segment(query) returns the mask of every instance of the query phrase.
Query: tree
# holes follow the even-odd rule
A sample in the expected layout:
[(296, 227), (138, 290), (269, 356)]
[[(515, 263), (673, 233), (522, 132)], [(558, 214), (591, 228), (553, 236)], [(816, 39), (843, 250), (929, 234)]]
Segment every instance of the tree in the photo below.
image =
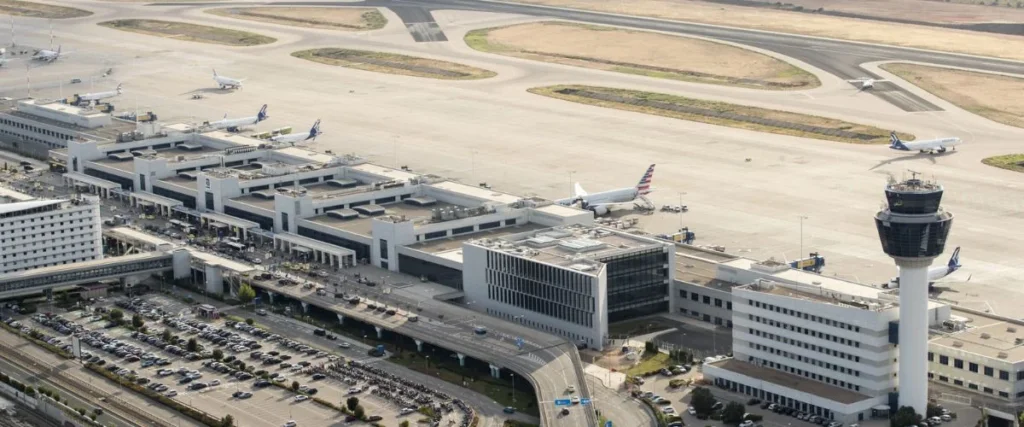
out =
[(195, 338), (191, 338), (187, 341), (186, 350), (190, 352), (198, 352), (198, 343)]
[(346, 406), (349, 410), (353, 410), (353, 412), (358, 405), (359, 407), (359, 400), (358, 398), (353, 396), (354, 397), (349, 397), (346, 401)]
[(300, 385), (298, 381), (293, 381), (291, 384), (291, 390), (294, 392), (298, 391)]
[(244, 305), (249, 303), (256, 297), (256, 293), (251, 286), (247, 283), (242, 283), (238, 291), (237, 295), (240, 302)]
[(365, 412), (364, 408), (360, 405), (357, 405), (353, 410), (353, 415), (358, 419), (364, 419), (365, 417)]
[(730, 402), (724, 409), (722, 413), (722, 419), (723, 423), (728, 424), (736, 425), (742, 422), (745, 411), (745, 407), (741, 404), (736, 402)]
[(124, 315), (124, 312), (120, 309), (116, 309), (111, 310), (109, 314), (110, 315), (110, 319), (116, 323), (120, 324), (123, 319)]
[(928, 403), (926, 411), (927, 411), (926, 418), (929, 418), (942, 415), (942, 407), (936, 404)]
[(145, 323), (145, 322), (144, 318), (140, 315), (139, 314), (135, 314), (132, 318), (132, 324), (134, 328), (139, 329), (143, 327)]
[(899, 408), (896, 412), (890, 419), (890, 423), (892, 427), (905, 427), (917, 425), (921, 422), (921, 417), (911, 406), (904, 406)]
[(403, 420), (403, 422), (399, 424), (399, 427), (410, 427), (410, 424), (408, 420)]
[(254, 324), (254, 320), (251, 318), (246, 318), (245, 321), (246, 324), (251, 326), (252, 325)]
[(212, 358), (217, 361), (220, 361), (223, 357), (223, 351), (220, 349), (214, 349), (212, 353)]
[(709, 389), (705, 387), (696, 387), (691, 394), (691, 400), (690, 404), (698, 414), (707, 415), (712, 412), (712, 408), (716, 402), (714, 397)]
[(172, 334), (170, 330), (171, 329), (164, 329), (163, 334), (162, 332), (161, 338), (163, 341), (168, 343), (171, 342), (172, 338)]
[(233, 417), (229, 414), (227, 414), (221, 419), (219, 423), (220, 427), (234, 427), (234, 421)]

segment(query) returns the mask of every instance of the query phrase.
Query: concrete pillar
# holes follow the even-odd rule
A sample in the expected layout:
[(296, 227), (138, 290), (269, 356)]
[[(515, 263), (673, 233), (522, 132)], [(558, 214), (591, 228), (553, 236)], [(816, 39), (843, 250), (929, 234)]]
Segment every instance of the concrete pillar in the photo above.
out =
[(423, 345), (423, 341), (421, 340), (416, 339), (415, 341), (414, 339), (417, 348), (417, 352), (421, 352), (423, 351), (422, 346)]
[(383, 339), (382, 332), (383, 334), (383, 328), (379, 327), (375, 327), (375, 329), (377, 334), (377, 338), (379, 339)]
[(308, 312), (308, 303), (304, 302), (300, 302), (304, 314), (307, 314)]
[(490, 366), (490, 372), (492, 377), (495, 378), (500, 378), (500, 367), (499, 367), (492, 364)]
[(343, 315), (339, 313), (338, 312), (337, 316), (339, 324), (344, 324), (344, 319), (345, 319), (344, 315)]
[(457, 353), (457, 356), (459, 360), (460, 366), (463, 367), (465, 366), (465, 355), (460, 353)]
[(271, 305), (275, 304), (274, 303), (274, 298), (275, 294), (272, 292), (268, 292), (269, 300)]

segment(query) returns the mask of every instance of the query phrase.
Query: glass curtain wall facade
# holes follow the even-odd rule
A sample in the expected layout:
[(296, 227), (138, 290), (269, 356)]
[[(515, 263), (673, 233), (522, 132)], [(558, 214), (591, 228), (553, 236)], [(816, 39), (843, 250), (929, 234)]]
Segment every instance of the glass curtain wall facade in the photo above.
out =
[(669, 254), (659, 247), (600, 259), (607, 267), (608, 322), (615, 322), (668, 311), (669, 307)]
[(594, 291), (595, 277), (584, 273), (531, 261), (531, 260), (492, 251), (487, 252), (487, 268), (488, 298), (501, 303), (521, 308), (585, 327), (592, 327), (596, 305)]

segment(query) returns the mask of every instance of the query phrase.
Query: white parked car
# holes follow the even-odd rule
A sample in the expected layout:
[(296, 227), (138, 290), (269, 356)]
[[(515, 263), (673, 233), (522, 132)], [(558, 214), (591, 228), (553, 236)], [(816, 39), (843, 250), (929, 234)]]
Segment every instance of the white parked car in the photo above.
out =
[(348, 393), (351, 394), (356, 394), (361, 392), (362, 390), (361, 388), (357, 386), (358, 387), (352, 387), (348, 389)]
[(347, 342), (342, 342), (338, 344), (338, 347), (343, 348), (349, 348), (352, 346)]
[(175, 390), (171, 390), (165, 393), (166, 398), (167, 397), (173, 397), (177, 396), (177, 391)]
[(293, 399), (297, 402), (301, 402), (305, 401), (309, 399), (309, 397), (305, 395), (298, 395)]
[(400, 411), (401, 416), (402, 415), (406, 415), (415, 412), (415, 409), (409, 408), (402, 408)]
[(215, 379), (211, 381), (210, 381), (208, 385), (212, 387), (213, 386), (217, 386), (221, 384), (220, 380), (216, 379)]
[(665, 414), (673, 414), (675, 413), (675, 409), (672, 407), (670, 406), (662, 408), (662, 412)]
[(296, 421), (292, 420), (290, 420), (288, 421), (281, 426), (283, 427), (296, 427), (297, 425)]

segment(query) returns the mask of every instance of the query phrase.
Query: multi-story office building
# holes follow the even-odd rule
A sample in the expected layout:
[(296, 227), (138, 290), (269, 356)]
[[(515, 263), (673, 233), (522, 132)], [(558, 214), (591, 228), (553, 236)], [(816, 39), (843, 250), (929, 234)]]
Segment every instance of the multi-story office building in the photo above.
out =
[(1011, 408), (1010, 413), (1016, 414), (1024, 404), (1024, 321), (961, 308), (954, 308), (950, 319), (931, 331), (928, 358), (928, 377), (933, 383), (959, 390), (949, 390), (955, 394), (974, 393), (989, 406), (1000, 408)]
[(527, 325), (563, 336), (590, 347), (603, 348), (607, 335), (607, 323), (669, 311), (670, 298), (668, 293), (674, 271), (670, 268), (674, 246), (670, 243), (599, 227), (577, 225), (541, 230), (506, 236), (499, 239), (479, 239), (462, 244), (466, 300), (481, 305), (488, 314), (507, 319), (515, 319)]
[(69, 140), (88, 140), (111, 141), (123, 139), (126, 133), (130, 139), (136, 128), (135, 123), (114, 118), (91, 107), (81, 107), (58, 102), (32, 99), (0, 102), (0, 146), (30, 155), (45, 155), (49, 149), (57, 149), (66, 147)]
[(98, 197), (81, 196), (70, 200), (31, 200), (12, 203), (0, 204), (0, 275), (38, 268), (100, 259), (102, 255), (100, 211)]
[[(814, 414), (850, 423), (888, 412), (891, 394), (897, 391), (897, 338), (894, 327), (898, 321), (898, 307), (895, 296), (890, 292), (849, 282), (822, 277), (813, 284), (788, 283), (762, 279), (733, 289), (733, 358), (705, 365), (704, 374), (719, 384), (739, 392)], [(949, 306), (929, 302), (929, 316), (936, 324), (949, 317)]]

